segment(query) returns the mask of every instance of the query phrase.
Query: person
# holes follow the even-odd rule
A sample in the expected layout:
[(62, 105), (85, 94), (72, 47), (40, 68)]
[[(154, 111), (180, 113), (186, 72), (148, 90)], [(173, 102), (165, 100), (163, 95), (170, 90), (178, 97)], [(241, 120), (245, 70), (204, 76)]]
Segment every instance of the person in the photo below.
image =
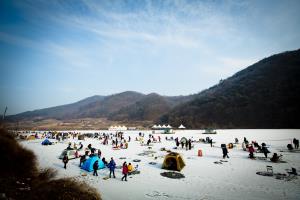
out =
[(184, 148), (184, 142), (182, 140), (181, 143), (182, 148)]
[(214, 139), (210, 139), (210, 144), (212, 148), (213, 140)]
[(104, 156), (102, 159), (102, 161), (106, 167), (108, 164), (108, 163), (105, 158)]
[(121, 178), (122, 182), (125, 178), (125, 181), (127, 181), (128, 169), (128, 167), (126, 161), (123, 163), (122, 171), (123, 175), (123, 177)]
[(131, 137), (129, 135), (128, 142), (132, 141), (131, 140)]
[(238, 138), (235, 138), (235, 142), (237, 145), (239, 141)]
[(75, 157), (78, 158), (79, 157), (79, 153), (76, 149), (75, 153)]
[(130, 162), (128, 165), (128, 170), (129, 176), (134, 170), (134, 168), (132, 164)]
[(290, 151), (294, 149), (292, 145), (293, 144), (288, 144), (287, 147), (289, 151), (290, 149)]
[(116, 137), (115, 142), (116, 147), (118, 147), (118, 139)]
[(177, 148), (179, 145), (178, 136), (175, 140)]
[(91, 150), (92, 149), (92, 145), (90, 143), (87, 147), (89, 147), (87, 148)]
[(189, 148), (190, 151), (192, 147), (192, 146), (191, 142), (192, 143), (190, 138), (188, 142)]
[(249, 158), (253, 159), (254, 158), (254, 154), (255, 150), (253, 146), (251, 144), (248, 149), (249, 149)]
[(81, 150), (83, 148), (83, 144), (80, 142), (79, 144), (80, 146), (78, 150)]
[(186, 140), (185, 145), (187, 151), (188, 149), (188, 140)]
[(67, 150), (73, 150), (72, 146), (71, 148), (72, 143), (70, 141), (67, 148)]
[(87, 152), (86, 150), (85, 155), (80, 156), (80, 162), (79, 167), (81, 167), (81, 165), (86, 161), (86, 157), (88, 154), (88, 150)]
[(115, 176), (115, 172), (116, 164), (112, 156), (111, 159), (108, 165), (108, 167), (110, 170), (109, 178), (110, 177), (111, 179), (111, 174), (113, 174), (113, 177), (116, 178)]
[(150, 137), (147, 142), (148, 147), (149, 146), (151, 142), (151, 141)]
[(100, 149), (98, 149), (98, 157), (100, 158), (102, 153)]
[(95, 150), (95, 148), (91, 148), (91, 150), (90, 157), (96, 156), (95, 155), (96, 148)]
[(246, 146), (250, 143), (249, 142), (246, 138), (245, 136), (244, 138), (244, 142)]
[(278, 162), (280, 157), (283, 155), (278, 156), (277, 152), (276, 154), (275, 152), (272, 157), (272, 158), (269, 159), (273, 162)]
[(128, 147), (128, 143), (126, 141), (125, 143), (125, 149), (129, 148)]
[(267, 148), (265, 143), (262, 143), (261, 147), (262, 145), (262, 152), (264, 153), (265, 157), (266, 158), (267, 158), (267, 154), (271, 152), (267, 149)]
[(228, 151), (226, 145), (223, 145), (222, 149), (223, 153), (223, 159), (227, 158), (225, 157), (229, 158), (228, 153)]
[(68, 161), (69, 161), (68, 156), (65, 154), (63, 158), (64, 168), (66, 169)]
[(94, 173), (93, 171), (93, 176), (98, 176), (97, 169), (98, 171), (99, 164), (98, 166), (98, 161), (97, 159), (93, 165), (93, 167)]
[(296, 150), (297, 149), (299, 148), (299, 140), (295, 138), (294, 137), (293, 142)]

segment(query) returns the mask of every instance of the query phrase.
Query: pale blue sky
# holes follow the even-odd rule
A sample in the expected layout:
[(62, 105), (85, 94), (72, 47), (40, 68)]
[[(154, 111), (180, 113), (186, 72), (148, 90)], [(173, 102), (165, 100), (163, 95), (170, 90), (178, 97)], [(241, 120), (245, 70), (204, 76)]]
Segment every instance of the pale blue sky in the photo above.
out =
[(163, 95), (186, 95), (199, 92), (211, 86), (265, 57), (284, 51), (298, 49), (300, 45), (300, 1), (274, 1), (182, 1), (170, 0), (142, 1), (138, 0), (126, 1), (91, 1), (85, 0), (71, 1), (25, 0), (20, 1), (0, 0), (0, 7), (0, 113), (8, 106), (8, 115), (26, 111), (74, 102), (92, 95), (107, 95), (129, 90), (145, 93), (156, 92)]

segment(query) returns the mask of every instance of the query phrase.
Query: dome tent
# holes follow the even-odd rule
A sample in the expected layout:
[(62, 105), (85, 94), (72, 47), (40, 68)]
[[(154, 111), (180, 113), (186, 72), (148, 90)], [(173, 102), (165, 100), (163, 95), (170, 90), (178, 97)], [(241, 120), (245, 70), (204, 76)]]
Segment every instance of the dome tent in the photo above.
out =
[[(66, 154), (68, 157), (68, 159), (75, 159), (79, 157), (80, 156), (78, 151), (77, 150), (71, 149), (65, 149), (65, 151), (64, 149), (59, 157), (59, 159), (63, 159), (63, 158)], [(77, 152), (78, 154), (76, 155), (76, 150)]]
[(45, 145), (52, 145), (52, 141), (51, 143), (48, 139), (46, 139), (40, 144)]
[(85, 161), (81, 168), (85, 170), (90, 172), (93, 171), (93, 167), (94, 163), (98, 160), (98, 169), (102, 169), (106, 167), (105, 166), (102, 160), (97, 156), (93, 156), (91, 157)]
[(185, 129), (186, 127), (181, 124), (178, 128), (181, 129)]
[(185, 164), (180, 154), (174, 152), (170, 152), (172, 153), (167, 154), (164, 159), (164, 161), (162, 167), (164, 169), (172, 170), (181, 171), (185, 165)]

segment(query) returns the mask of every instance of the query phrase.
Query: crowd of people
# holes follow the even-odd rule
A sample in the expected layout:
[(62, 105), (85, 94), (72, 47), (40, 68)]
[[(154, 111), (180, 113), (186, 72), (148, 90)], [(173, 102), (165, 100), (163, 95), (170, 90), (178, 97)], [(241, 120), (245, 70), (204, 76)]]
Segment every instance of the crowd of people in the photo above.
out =
[[(115, 172), (116, 164), (112, 156), (108, 163), (99, 148), (96, 155), (96, 149), (89, 144), (87, 147), (88, 151), (85, 151), (85, 154), (80, 156), (79, 168), (90, 156), (98, 156), (104, 164), (109, 170), (109, 178), (116, 178)], [(106, 145), (111, 144), (113, 148), (128, 148), (128, 144), (131, 140), (130, 136), (125, 140), (123, 133), (108, 134), (99, 135), (98, 139), (102, 140), (101, 144)], [(265, 159), (268, 159), (268, 154), (272, 152), (270, 152), (265, 142), (259, 144), (255, 141), (249, 142), (245, 136), (243, 140), (242, 146), (244, 150), (249, 152), (249, 159), (256, 159), (255, 154), (259, 153), (263, 154)], [(193, 146), (192, 143), (195, 142), (192, 138), (187, 139), (184, 137), (180, 138), (176, 137), (175, 140), (172, 136), (171, 138), (166, 137), (166, 141), (167, 140), (175, 141), (175, 147), (173, 148), (180, 149), (191, 150)], [(122, 166), (122, 173), (123, 175), (121, 179), (123, 181), (127, 181), (127, 178), (130, 173), (135, 170), (131, 163), (127, 164), (125, 160)], [(230, 145), (221, 144), (222, 154), (223, 159), (229, 158), (228, 151), (228, 147), (229, 149), (233, 148), (233, 143), (228, 144)], [(161, 142), (161, 136), (154, 136), (153, 134), (149, 134), (146, 144), (150, 147), (151, 143)], [(292, 140), (292, 144), (288, 144), (287, 147), (289, 150), (298, 149), (299, 147), (299, 140), (295, 138)], [(273, 162), (278, 162), (283, 156), (275, 152), (269, 160)], [(80, 142), (78, 146), (74, 144), (72, 148), (71, 142), (67, 148), (67, 149), (71, 149), (82, 150), (84, 145)], [(97, 160), (93, 165), (93, 175), (98, 176), (97, 171), (99, 167), (99, 163)], [(143, 146), (145, 135), (141, 132), (138, 137), (140, 138), (136, 137), (136, 141), (140, 141)], [(208, 137), (202, 141), (213, 147), (213, 138)], [(67, 169), (67, 164), (69, 160), (66, 154), (63, 158), (64, 168)], [(236, 137), (234, 145), (237, 145), (239, 141)]]

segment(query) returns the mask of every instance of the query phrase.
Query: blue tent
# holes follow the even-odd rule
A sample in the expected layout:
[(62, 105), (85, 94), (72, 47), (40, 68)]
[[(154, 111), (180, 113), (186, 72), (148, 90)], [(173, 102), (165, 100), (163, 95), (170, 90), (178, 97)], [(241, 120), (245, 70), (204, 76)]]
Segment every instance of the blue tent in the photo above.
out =
[(106, 167), (105, 166), (102, 160), (101, 159), (100, 160), (98, 156), (95, 156), (91, 157), (84, 162), (81, 168), (85, 170), (91, 172), (89, 171), (93, 171), (93, 165), (96, 161), (97, 159), (98, 161), (98, 167), (99, 165), (98, 169), (102, 169)]
[(48, 139), (46, 139), (40, 144), (45, 145), (52, 145), (52, 141), (51, 143)]

